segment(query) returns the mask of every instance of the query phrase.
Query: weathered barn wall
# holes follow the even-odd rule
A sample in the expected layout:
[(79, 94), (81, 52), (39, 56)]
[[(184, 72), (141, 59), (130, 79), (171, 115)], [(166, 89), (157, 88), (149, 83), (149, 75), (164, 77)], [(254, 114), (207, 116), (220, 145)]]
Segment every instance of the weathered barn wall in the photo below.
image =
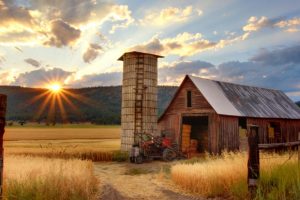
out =
[[(209, 116), (209, 132), (208, 137), (216, 140), (216, 135), (214, 131), (210, 136), (211, 131), (217, 130), (212, 122), (211, 118), (215, 116), (215, 112), (213, 109), (200, 92), (196, 88), (192, 82), (188, 78), (183, 85), (179, 89), (175, 95), (177, 95), (170, 104), (163, 117), (159, 120), (158, 124), (158, 128), (159, 132), (166, 132), (173, 136), (175, 142), (180, 144), (181, 138), (181, 128), (182, 128), (181, 124), (183, 116)], [(192, 91), (192, 106), (187, 108), (187, 100), (186, 95), (187, 91)], [(208, 145), (209, 149), (211, 148), (210, 142)], [(216, 145), (215, 141), (212, 145)]]
[(219, 116), (220, 120), (219, 121), (219, 126), (218, 136), (219, 140), (218, 145), (218, 152), (225, 150), (234, 151), (239, 149), (239, 132), (238, 117), (224, 116)]
[(270, 119), (252, 118), (248, 118), (247, 121), (248, 124), (253, 124), (259, 126), (259, 142), (262, 143), (270, 143), (268, 139), (268, 126), (269, 122), (276, 122), (280, 124), (280, 126), (282, 138), (281, 137), (282, 142), (286, 142), (297, 141), (298, 139), (298, 132), (300, 132), (300, 120), (284, 119)]

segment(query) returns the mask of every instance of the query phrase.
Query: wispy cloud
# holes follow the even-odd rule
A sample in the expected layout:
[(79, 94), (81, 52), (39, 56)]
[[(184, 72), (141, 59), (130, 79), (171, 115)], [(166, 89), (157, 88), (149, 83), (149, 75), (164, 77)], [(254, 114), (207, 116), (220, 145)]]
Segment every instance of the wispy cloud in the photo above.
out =
[(162, 26), (179, 22), (182, 22), (187, 20), (193, 16), (194, 14), (201, 15), (203, 13), (200, 9), (194, 10), (192, 6), (188, 6), (184, 8), (170, 7), (165, 8), (159, 11), (152, 11), (150, 12), (142, 19), (140, 21), (141, 24), (147, 26), (151, 25), (158, 26)]
[(40, 62), (36, 60), (31, 58), (28, 58), (24, 60), (25, 62), (33, 66), (38, 68), (39, 66), (40, 68), (41, 63)]

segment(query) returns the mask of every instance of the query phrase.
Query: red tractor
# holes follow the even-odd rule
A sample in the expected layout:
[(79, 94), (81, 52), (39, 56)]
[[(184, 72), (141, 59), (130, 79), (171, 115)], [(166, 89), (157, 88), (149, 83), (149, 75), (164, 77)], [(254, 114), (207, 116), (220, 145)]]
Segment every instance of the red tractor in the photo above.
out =
[(130, 154), (130, 162), (138, 164), (144, 163), (142, 162), (151, 160), (156, 159), (162, 159), (165, 161), (173, 161), (173, 160), (182, 156), (178, 149), (177, 145), (171, 143), (171, 140), (164, 135), (160, 136), (154, 136), (150, 134), (140, 134), (139, 140), (139, 144), (137, 144), (133, 145)]

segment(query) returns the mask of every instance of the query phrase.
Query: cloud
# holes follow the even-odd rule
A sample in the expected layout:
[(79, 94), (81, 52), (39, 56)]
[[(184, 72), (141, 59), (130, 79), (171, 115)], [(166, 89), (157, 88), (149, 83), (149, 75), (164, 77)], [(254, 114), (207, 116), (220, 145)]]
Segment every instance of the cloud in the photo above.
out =
[(23, 53), (23, 50), (20, 48), (16, 46), (14, 48), (18, 51), (22, 53)]
[(300, 18), (295, 17), (295, 18), (287, 20), (282, 20), (276, 23), (275, 26), (282, 28), (287, 28), (286, 31), (289, 32), (297, 32), (299, 31), (299, 27), (297, 26), (300, 26)]
[[(152, 11), (143, 18), (145, 19), (141, 19), (140, 22), (143, 25), (150, 25), (161, 26), (166, 25), (172, 23), (181, 22), (185, 21), (191, 17), (193, 16), (193, 10), (192, 6), (188, 6), (184, 8), (183, 9), (175, 7), (170, 7), (163, 9), (159, 12)], [(198, 14), (196, 15), (201, 15), (202, 13), (202, 11), (198, 9), (194, 12)]]
[(204, 39), (200, 33), (193, 34), (186, 32), (179, 34), (173, 38), (169, 38), (159, 39), (157, 35), (155, 36), (149, 41), (142, 44), (131, 47), (129, 50), (135, 50), (139, 51), (152, 53), (156, 54), (167, 55), (173, 54), (174, 55), (178, 55), (182, 57), (194, 55), (201, 52), (209, 50), (213, 50), (226, 47), (225, 46), (241, 40), (245, 40), (249, 35), (246, 33), (240, 36), (235, 36), (230, 38), (230, 37), (226, 39), (222, 39), (218, 41), (211, 41)]
[(28, 58), (24, 60), (25, 62), (35, 67), (40, 67), (40, 65), (41, 65), (39, 61), (36, 60), (31, 58)]
[(119, 28), (125, 28), (134, 22), (134, 20), (131, 16), (131, 12), (127, 5), (119, 5), (115, 3), (102, 0), (85, 0), (87, 1), (77, 0), (51, 1), (45, 0), (29, 0), (25, 2), (15, 0), (10, 1), (0, 1), (0, 43), (12, 43), (19, 42), (24, 44), (29, 43), (33, 43), (43, 45), (49, 45), (58, 47), (69, 46), (73, 45), (81, 36), (81, 31), (96, 27), (102, 25), (105, 21), (109, 21), (113, 23), (112, 28), (112, 32)]
[(210, 63), (204, 61), (200, 61), (199, 60), (195, 61), (184, 61), (168, 64), (158, 69), (158, 81), (160, 84), (167, 85), (178, 85), (182, 80), (185, 74), (196, 75), (202, 74), (203, 76), (210, 68), (214, 67), (214, 65)]
[(84, 62), (89, 63), (94, 60), (98, 57), (102, 50), (102, 47), (101, 46), (97, 44), (91, 43), (86, 51), (83, 55), (83, 58)]
[(260, 51), (260, 52), (251, 58), (250, 60), (253, 61), (260, 63), (263, 65), (277, 65), (275, 66), (281, 65), (292, 64), (296, 64), (300, 65), (300, 45), (296, 45), (296, 46), (289, 47), (281, 49), (271, 51), (265, 50)]
[(85, 87), (100, 86), (104, 86), (121, 85), (122, 81), (122, 72), (113, 72), (109, 73), (105, 73), (88, 75), (83, 76), (81, 79), (73, 81), (70, 84), (69, 82), (69, 86), (74, 87)]
[(125, 28), (127, 27), (135, 21), (131, 16), (131, 12), (128, 7), (127, 5), (114, 5), (110, 14), (110, 17), (109, 17), (113, 22), (120, 21), (121, 21), (121, 23), (117, 23), (113, 25), (110, 31), (110, 33), (114, 33), (117, 29), (121, 28)]
[(300, 18), (295, 17), (295, 18), (292, 19), (279, 21), (279, 22), (275, 24), (277, 26), (281, 28), (293, 26), (297, 26), (300, 25)]
[(9, 71), (4, 71), (6, 72), (0, 72), (0, 77), (1, 77), (0, 81), (0, 85), (9, 85), (11, 83), (12, 75)]
[(50, 40), (45, 42), (44, 44), (52, 46), (60, 47), (65, 46), (72, 44), (80, 37), (81, 31), (73, 27), (65, 22), (61, 20), (56, 20), (51, 22), (51, 31), (53, 35), (50, 39)]
[(43, 69), (39, 69), (23, 73), (22, 73), (10, 84), (13, 85), (28, 86), (33, 87), (31, 86), (38, 87), (44, 87), (51, 82), (59, 82), (64, 83), (67, 78), (73, 74), (73, 72), (66, 71), (62, 69), (58, 68), (55, 68), (47, 70), (42, 68)]
[(60, 19), (65, 22), (69, 24), (78, 25), (83, 25), (87, 23), (99, 21), (103, 20), (111, 10), (114, 4), (107, 1), (103, 1), (87, 0), (84, 1), (80, 0), (68, 0), (60, 1), (38, 0), (29, 0), (29, 5), (28, 9), (40, 11), (47, 20), (53, 20)]
[[(197, 60), (188, 62), (184, 61), (166, 65), (159, 69), (159, 83), (162, 84), (169, 85), (180, 84), (185, 74), (190, 74), (201, 77), (224, 81), (249, 85), (279, 89), (292, 94), (298, 94), (300, 90), (300, 81), (299, 77), (300, 71), (300, 61), (297, 55), (299, 55), (299, 46), (293, 46), (280, 49), (279, 50), (260, 52), (245, 62), (235, 61), (225, 62), (217, 65)], [(278, 60), (271, 60), (275, 57), (279, 57)]]
[(243, 27), (243, 30), (246, 32), (258, 31), (259, 30), (266, 27), (271, 27), (272, 25), (272, 24), (268, 18), (264, 16), (262, 16), (259, 20), (257, 17), (253, 16), (248, 19), (248, 24)]
[(21, 27), (25, 29), (27, 27), (25, 26), (30, 26), (32, 25), (32, 21), (33, 19), (28, 9), (24, 8), (25, 7), (20, 7), (13, 5), (7, 5), (7, 1), (2, 1), (2, 4), (0, 1), (0, 26), (9, 28), (8, 27), (12, 28), (14, 25), (15, 27), (14, 28), (21, 28)]
[(263, 16), (259, 18), (255, 16), (251, 16), (248, 20), (248, 22), (243, 28), (244, 31), (247, 32), (253, 32), (258, 31), (264, 28), (279, 28), (283, 29), (288, 32), (297, 32), (299, 31), (298, 27), (300, 24), (300, 18), (295, 17), (291, 19), (268, 19), (267, 17)]

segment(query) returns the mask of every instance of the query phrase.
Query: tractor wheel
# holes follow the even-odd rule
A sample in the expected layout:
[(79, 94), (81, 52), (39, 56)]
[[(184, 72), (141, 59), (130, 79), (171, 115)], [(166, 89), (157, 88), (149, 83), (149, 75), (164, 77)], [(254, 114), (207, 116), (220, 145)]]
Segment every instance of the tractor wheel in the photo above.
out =
[(169, 161), (173, 161), (177, 156), (176, 152), (172, 150), (167, 148), (167, 150), (166, 148), (163, 152), (163, 160), (169, 162)]
[(138, 164), (142, 164), (143, 162), (143, 158), (140, 154), (139, 156), (135, 157), (135, 163)]

